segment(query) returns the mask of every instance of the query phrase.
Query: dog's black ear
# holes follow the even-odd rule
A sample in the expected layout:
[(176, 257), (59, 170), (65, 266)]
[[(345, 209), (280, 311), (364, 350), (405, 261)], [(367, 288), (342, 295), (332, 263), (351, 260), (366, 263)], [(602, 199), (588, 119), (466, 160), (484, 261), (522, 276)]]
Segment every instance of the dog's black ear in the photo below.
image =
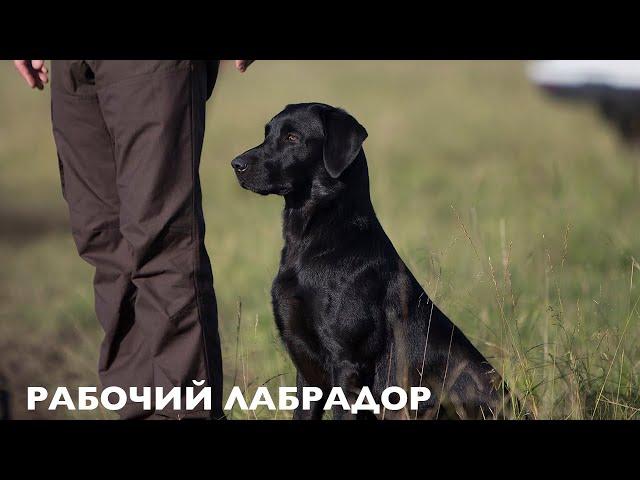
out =
[(324, 140), (323, 155), (325, 168), (333, 178), (338, 178), (357, 156), (368, 134), (364, 127), (353, 117), (343, 110), (337, 109), (330, 109), (324, 115)]

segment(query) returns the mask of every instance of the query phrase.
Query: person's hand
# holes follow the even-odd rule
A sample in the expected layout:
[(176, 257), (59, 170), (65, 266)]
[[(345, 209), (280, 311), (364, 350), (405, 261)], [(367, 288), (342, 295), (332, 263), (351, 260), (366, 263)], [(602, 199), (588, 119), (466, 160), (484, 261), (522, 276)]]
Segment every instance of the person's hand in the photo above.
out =
[(43, 89), (45, 84), (48, 83), (48, 70), (44, 64), (44, 60), (14, 60), (14, 65), (24, 79), (31, 88)]
[(235, 60), (235, 65), (236, 69), (243, 73), (246, 71), (250, 64), (254, 62), (254, 60)]

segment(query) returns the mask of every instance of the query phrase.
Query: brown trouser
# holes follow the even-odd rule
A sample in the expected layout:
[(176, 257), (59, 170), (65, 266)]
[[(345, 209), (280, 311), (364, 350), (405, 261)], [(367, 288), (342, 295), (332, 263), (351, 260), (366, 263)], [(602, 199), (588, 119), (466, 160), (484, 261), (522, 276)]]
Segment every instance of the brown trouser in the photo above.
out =
[[(129, 399), (130, 387), (152, 387), (152, 411), (144, 411), (142, 402), (129, 401), (120, 412), (121, 418), (145, 418), (222, 417), (222, 368), (212, 271), (204, 243), (205, 228), (201, 203), (201, 190), (198, 171), (205, 125), (205, 105), (215, 82), (217, 63), (200, 61), (139, 61), (61, 60), (52, 62), (52, 121), (61, 174), (63, 194), (69, 208), (72, 233), (80, 256), (95, 267), (94, 287), (96, 313), (105, 333), (100, 353), (99, 374), (104, 387), (117, 386), (125, 389)], [(194, 387), (193, 380), (202, 381), (212, 389), (212, 411), (205, 411), (201, 401), (196, 410), (186, 411), (186, 387)], [(154, 387), (163, 387), (165, 396), (174, 387), (181, 387), (181, 408), (175, 411), (171, 405), (161, 410), (153, 408)]]

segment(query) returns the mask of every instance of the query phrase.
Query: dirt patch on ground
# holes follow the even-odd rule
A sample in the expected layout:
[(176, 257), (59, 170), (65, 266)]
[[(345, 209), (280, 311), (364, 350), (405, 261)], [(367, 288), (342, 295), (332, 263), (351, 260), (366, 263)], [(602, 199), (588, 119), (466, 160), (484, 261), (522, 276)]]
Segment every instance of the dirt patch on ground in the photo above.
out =
[[(51, 396), (58, 386), (67, 386), (74, 399), (73, 386), (96, 385), (97, 377), (91, 369), (96, 370), (94, 355), (91, 348), (87, 348), (88, 337), (91, 333), (81, 332), (73, 327), (48, 335), (43, 332), (31, 333), (24, 331), (0, 332), (0, 418), (19, 419), (58, 419), (71, 418), (66, 410), (51, 411), (47, 409), (48, 401), (43, 402), (33, 411), (27, 411), (27, 386), (45, 386)], [(101, 418), (101, 412), (84, 412), (83, 418)]]
[(70, 228), (67, 216), (61, 212), (27, 211), (16, 209), (8, 209), (0, 206), (0, 241), (12, 245), (20, 245), (30, 241), (36, 240), (49, 233), (68, 233)]

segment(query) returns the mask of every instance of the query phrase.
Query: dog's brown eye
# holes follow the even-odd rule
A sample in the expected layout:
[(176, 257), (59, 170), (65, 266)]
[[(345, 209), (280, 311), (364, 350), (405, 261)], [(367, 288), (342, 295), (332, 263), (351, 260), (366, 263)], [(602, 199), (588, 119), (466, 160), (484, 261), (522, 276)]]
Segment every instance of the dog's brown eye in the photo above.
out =
[(297, 143), (299, 142), (299, 138), (296, 134), (290, 133), (287, 136), (287, 140), (292, 143)]

